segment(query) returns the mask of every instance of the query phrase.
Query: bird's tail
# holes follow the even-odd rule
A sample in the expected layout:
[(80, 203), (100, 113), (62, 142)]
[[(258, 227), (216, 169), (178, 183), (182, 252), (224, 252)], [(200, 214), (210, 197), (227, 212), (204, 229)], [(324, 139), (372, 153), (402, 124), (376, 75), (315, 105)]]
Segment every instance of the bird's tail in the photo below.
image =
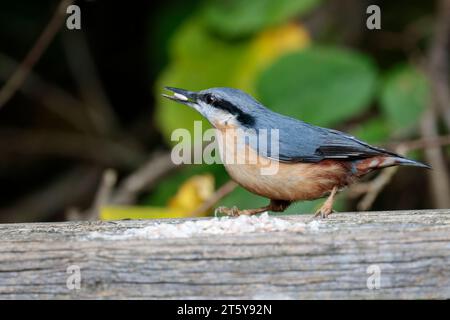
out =
[(430, 169), (432, 168), (428, 165), (420, 162), (395, 155), (390, 155), (386, 156), (379, 156), (368, 158), (361, 160), (356, 163), (356, 169), (357, 175), (361, 176), (366, 174), (374, 170), (388, 167), (401, 165), (404, 166), (412, 166), (425, 168)]
[(430, 169), (432, 167), (424, 163), (417, 161), (401, 157), (393, 157), (393, 158), (395, 161), (394, 165), (412, 166), (425, 168)]

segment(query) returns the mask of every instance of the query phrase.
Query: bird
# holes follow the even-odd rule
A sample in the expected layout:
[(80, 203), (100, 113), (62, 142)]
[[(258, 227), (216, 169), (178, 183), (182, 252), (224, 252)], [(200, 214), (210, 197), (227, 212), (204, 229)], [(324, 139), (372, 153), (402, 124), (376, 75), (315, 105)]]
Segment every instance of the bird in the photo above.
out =
[[(426, 164), (406, 158), (398, 154), (369, 144), (341, 131), (321, 127), (272, 111), (250, 95), (238, 89), (223, 87), (211, 88), (199, 91), (192, 91), (171, 87), (165, 87), (171, 94), (161, 94), (166, 98), (193, 108), (209, 121), (216, 130), (216, 138), (221, 146), (220, 151), (222, 160), (231, 154), (240, 161), (223, 161), (226, 171), (235, 182), (252, 193), (262, 196), (270, 200), (269, 205), (259, 208), (245, 209), (218, 207), (215, 212), (231, 216), (252, 215), (268, 211), (283, 212), (294, 202), (314, 200), (327, 197), (322, 206), (316, 211), (314, 216), (325, 218), (333, 212), (333, 204), (336, 194), (370, 172), (392, 166), (413, 166), (425, 168), (432, 168)], [(277, 130), (277, 151), (270, 148), (259, 148), (258, 140), (248, 138), (259, 137), (258, 132)], [(276, 173), (265, 175), (261, 173), (262, 164), (276, 166)], [(248, 135), (239, 144), (235, 138), (243, 134)], [(252, 156), (255, 161), (248, 161)]]

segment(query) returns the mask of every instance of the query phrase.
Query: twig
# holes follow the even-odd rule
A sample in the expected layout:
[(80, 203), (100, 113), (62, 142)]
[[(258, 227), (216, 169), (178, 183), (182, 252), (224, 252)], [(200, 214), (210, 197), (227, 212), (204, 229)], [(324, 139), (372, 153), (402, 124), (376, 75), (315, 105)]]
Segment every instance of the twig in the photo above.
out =
[(0, 91), (0, 110), (10, 99), (22, 85), (29, 73), (45, 51), (53, 39), (56, 34), (63, 24), (65, 20), (66, 9), (74, 0), (62, 0), (55, 11), (51, 19), (41, 34), (32, 48), (28, 53), (20, 65), (15, 71)]
[(229, 181), (220, 187), (208, 200), (203, 203), (196, 209), (190, 213), (189, 212), (188, 216), (193, 217), (200, 215), (200, 214), (209, 210), (215, 206), (218, 202), (229, 194), (233, 191), (234, 191), (238, 184), (232, 180), (229, 180)]
[(94, 201), (93, 206), (89, 211), (87, 218), (87, 220), (98, 220), (100, 216), (100, 208), (110, 202), (112, 193), (117, 181), (117, 172), (112, 169), (108, 169), (104, 171), (101, 182)]
[(406, 54), (413, 57), (417, 57), (422, 55), (420, 46), (418, 45), (420, 40), (424, 38), (427, 30), (426, 26), (429, 25), (433, 18), (432, 16), (426, 15), (406, 25), (404, 29), (400, 32), (380, 30), (374, 35), (374, 39), (377, 41), (377, 45), (383, 49), (400, 49)]
[(2, 154), (0, 162), (8, 161), (18, 155), (53, 155), (86, 160), (91, 161), (107, 166), (112, 166), (126, 168), (132, 168), (143, 162), (144, 156), (140, 151), (120, 142), (83, 134), (54, 131), (3, 129), (0, 132), (0, 149)]
[(429, 53), (428, 73), (431, 81), (434, 100), (436, 110), (442, 115), (444, 122), (450, 131), (450, 91), (448, 71), (449, 65), (449, 54), (448, 49), (450, 38), (450, 0), (442, 0), (438, 2), (438, 9), (435, 29)]
[[(347, 197), (354, 198), (364, 194), (363, 198), (357, 205), (358, 210), (364, 211), (370, 209), (378, 196), (381, 192), (389, 183), (398, 170), (398, 167), (393, 167), (391, 168), (387, 168), (380, 173), (376, 178), (368, 182), (363, 182), (352, 185), (347, 194)], [(445, 136), (441, 136), (430, 139), (426, 138), (387, 144), (390, 146), (396, 146), (395, 149), (398, 154), (405, 154), (410, 151), (421, 149), (427, 149), (434, 148), (446, 145), (450, 145), (450, 135)], [(439, 174), (436, 169), (437, 174)]]
[[(398, 167), (384, 169), (376, 178), (368, 182), (363, 182), (355, 184), (348, 190), (347, 197), (354, 198), (364, 194), (363, 198), (357, 205), (358, 210), (366, 210), (370, 209), (376, 199), (381, 192), (389, 183), (398, 170)], [(425, 138), (414, 140), (387, 144), (387, 146), (395, 147), (396, 152), (400, 154), (405, 154), (410, 151), (421, 149), (424, 149), (426, 153), (431, 149), (435, 149), (445, 145), (450, 145), (450, 135), (440, 136), (429, 138)], [(441, 181), (440, 176), (440, 170), (435, 170), (436, 163), (430, 163), (433, 168), (432, 173), (436, 175), (433, 181)], [(435, 188), (441, 188), (441, 186), (435, 186)], [(444, 193), (442, 192), (442, 198)]]
[(87, 199), (95, 189), (100, 172), (98, 168), (86, 167), (80, 167), (63, 174), (46, 186), (41, 186), (40, 190), (35, 193), (28, 195), (22, 197), (8, 207), (0, 210), (0, 222), (33, 222), (49, 220), (52, 216), (58, 214), (68, 207), (75, 205)]
[(118, 204), (127, 204), (134, 203), (137, 197), (143, 190), (151, 188), (156, 181), (171, 171), (181, 166), (179, 166), (173, 163), (170, 152), (156, 152), (147, 162), (126, 178), (122, 182), (112, 196), (111, 203)]
[[(351, 198), (355, 198), (364, 194), (363, 199), (358, 203), (357, 208), (364, 211), (370, 209), (378, 196), (385, 187), (386, 187), (398, 170), (397, 166), (392, 168), (388, 168), (382, 171), (377, 177), (370, 181), (358, 183), (351, 186), (348, 191), (347, 196)], [(440, 136), (432, 138), (425, 138), (408, 141), (405, 141), (387, 144), (386, 146), (395, 149), (398, 154), (405, 154), (410, 151), (422, 149), (428, 149), (448, 145), (450, 145), (450, 135)], [(439, 174), (439, 170), (433, 170), (438, 174)]]
[[(59, 87), (47, 82), (32, 71), (30, 71), (28, 76), (19, 90), (31, 98), (36, 100), (41, 103), (43, 107), (47, 108), (51, 112), (56, 115), (76, 129), (83, 132), (92, 132), (91, 127), (84, 111), (85, 107), (80, 101), (69, 93)], [(0, 81), (6, 81), (11, 73), (18, 68), (19, 63), (5, 54), (0, 52)]]
[[(363, 211), (370, 209), (380, 193), (389, 183), (397, 172), (399, 167), (391, 167), (385, 169), (376, 177), (372, 180), (368, 182), (359, 183), (354, 185), (349, 189), (348, 196), (351, 197), (356, 197), (364, 193), (364, 196), (357, 205), (358, 210)], [(400, 145), (394, 150), (399, 154), (406, 154), (406, 148)]]
[(401, 148), (407, 152), (415, 150), (424, 149), (442, 146), (450, 145), (450, 135), (445, 135), (443, 136), (439, 136), (431, 138), (423, 138), (414, 140), (391, 143), (386, 144), (386, 148)]
[(68, 63), (86, 106), (89, 106), (86, 111), (90, 121), (100, 134), (107, 135), (118, 131), (119, 123), (109, 101), (99, 78), (85, 38), (82, 33), (75, 33), (72, 32), (63, 34), (63, 41)]
[[(436, 138), (438, 135), (437, 122), (439, 110), (450, 130), (450, 113), (448, 110), (450, 103), (450, 98), (448, 78), (447, 74), (448, 70), (448, 56), (447, 47), (450, 34), (450, 0), (440, 0), (438, 9), (436, 25), (428, 55), (428, 61), (426, 66), (427, 74), (430, 80), (432, 89), (432, 93), (428, 108), (421, 121), (421, 128), (422, 136), (426, 138)], [(444, 157), (443, 150), (439, 147), (434, 147), (425, 149), (425, 155), (428, 162), (434, 169), (429, 174), (435, 205), (438, 208), (446, 208), (450, 207), (450, 180)]]
[[(450, 193), (449, 176), (441, 147), (437, 146), (433, 146), (425, 149), (425, 156), (428, 163), (434, 168), (429, 172), (432, 194), (436, 208), (446, 208), (450, 207)], [(423, 136), (428, 138), (433, 138), (437, 137), (436, 112), (434, 107), (430, 106), (424, 115), (421, 122), (421, 131)]]
[(77, 84), (83, 100), (88, 108), (85, 108), (88, 120), (97, 133), (104, 136), (111, 136), (115, 137), (120, 136), (121, 140), (141, 150), (140, 142), (121, 127), (114, 110), (111, 105), (100, 79), (97, 71), (87, 42), (82, 33), (75, 33), (71, 32), (64, 34), (63, 41), (68, 63)]
[(391, 167), (385, 169), (374, 179), (367, 184), (367, 192), (361, 200), (357, 205), (358, 210), (363, 211), (370, 209), (378, 196), (381, 192), (389, 183), (397, 172), (399, 167)]

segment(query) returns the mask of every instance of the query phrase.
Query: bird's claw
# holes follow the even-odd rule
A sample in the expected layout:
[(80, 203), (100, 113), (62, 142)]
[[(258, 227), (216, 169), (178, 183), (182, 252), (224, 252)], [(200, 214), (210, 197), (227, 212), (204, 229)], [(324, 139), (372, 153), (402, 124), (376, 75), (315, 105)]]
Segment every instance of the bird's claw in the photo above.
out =
[(321, 216), (319, 217), (323, 219), (329, 218), (328, 217), (328, 216), (336, 211), (331, 208), (323, 208), (323, 207), (316, 211), (314, 218)]
[(335, 195), (337, 191), (337, 187), (334, 187), (329, 196), (323, 205), (321, 206), (319, 210), (317, 210), (314, 216), (314, 218), (318, 217), (319, 216), (323, 219), (327, 218), (330, 214), (334, 212), (333, 207), (333, 203)]

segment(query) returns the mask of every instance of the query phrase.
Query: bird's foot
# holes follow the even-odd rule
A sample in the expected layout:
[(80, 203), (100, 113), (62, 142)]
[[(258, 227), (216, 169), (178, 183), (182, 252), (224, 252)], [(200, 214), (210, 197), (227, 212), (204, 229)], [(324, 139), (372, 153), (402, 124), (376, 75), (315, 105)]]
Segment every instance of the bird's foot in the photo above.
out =
[(228, 216), (235, 217), (240, 215), (240, 210), (235, 206), (234, 206), (230, 208), (222, 206), (215, 209), (215, 216), (217, 216), (219, 214), (223, 214)]
[(318, 217), (319, 216), (323, 219), (327, 218), (328, 216), (329, 215), (334, 212), (333, 207), (334, 198), (337, 191), (337, 187), (334, 187), (329, 196), (320, 209), (317, 210), (314, 216), (314, 217)]
[(320, 217), (323, 219), (327, 218), (328, 216), (334, 212), (337, 212), (332, 208), (332, 204), (326, 202), (326, 203), (323, 204), (321, 208), (318, 209), (315, 213), (314, 217)]

